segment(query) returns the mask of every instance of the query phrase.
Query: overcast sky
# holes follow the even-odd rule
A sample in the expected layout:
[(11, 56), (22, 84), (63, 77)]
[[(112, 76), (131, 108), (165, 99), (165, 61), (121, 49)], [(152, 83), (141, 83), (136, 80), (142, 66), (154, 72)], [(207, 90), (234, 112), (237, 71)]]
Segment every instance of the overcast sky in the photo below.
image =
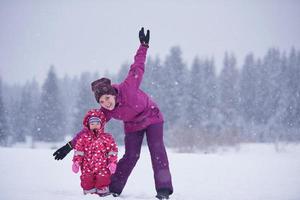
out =
[(54, 65), (58, 76), (63, 77), (66, 73), (70, 76), (78, 75), (84, 71), (97, 72), (101, 74), (107, 71), (115, 73), (123, 63), (127, 62), (131, 63), (138, 44), (138, 30), (143, 26), (151, 30), (149, 56), (154, 57), (158, 54), (162, 60), (169, 52), (171, 46), (178, 45), (182, 48), (184, 60), (189, 66), (196, 55), (202, 58), (214, 56), (219, 70), (225, 51), (234, 52), (238, 58), (239, 64), (243, 62), (244, 57), (248, 52), (253, 52), (258, 56), (264, 55), (269, 47), (277, 47), (288, 52), (292, 46), (300, 49), (300, 0), (253, 0), (249, 1), (235, 0), (204, 0), (153, 0), (149, 1), (135, 0), (78, 0), (66, 1), (54, 0), (44, 1), (0, 0), (0, 75), (7, 84), (22, 83), (35, 77), (39, 82), (43, 82), (50, 65)]

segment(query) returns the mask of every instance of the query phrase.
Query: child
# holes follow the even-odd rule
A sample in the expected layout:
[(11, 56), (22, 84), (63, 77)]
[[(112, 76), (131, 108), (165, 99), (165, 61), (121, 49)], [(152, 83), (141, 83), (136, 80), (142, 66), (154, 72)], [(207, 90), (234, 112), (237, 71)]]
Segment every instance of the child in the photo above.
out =
[(74, 173), (78, 173), (80, 167), (82, 173), (80, 177), (81, 181), (81, 186), (83, 189), (84, 194), (97, 194), (100, 196), (105, 196), (110, 194), (109, 192), (110, 176), (116, 171), (117, 155), (118, 149), (116, 144), (113, 138), (110, 134), (104, 132), (104, 126), (106, 122), (105, 116), (100, 109), (93, 109), (88, 111), (84, 118), (83, 123), (84, 127), (81, 131), (82, 133), (75, 146), (72, 169)]

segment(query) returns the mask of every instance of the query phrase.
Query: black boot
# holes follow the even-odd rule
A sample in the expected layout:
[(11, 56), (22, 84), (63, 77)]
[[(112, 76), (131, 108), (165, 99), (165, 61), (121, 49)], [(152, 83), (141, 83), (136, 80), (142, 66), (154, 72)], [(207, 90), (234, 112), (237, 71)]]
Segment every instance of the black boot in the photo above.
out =
[(157, 193), (156, 198), (158, 198), (160, 200), (165, 200), (169, 199), (169, 195), (170, 193), (169, 189), (159, 189)]
[(158, 198), (160, 200), (165, 200), (169, 199), (169, 195), (165, 194), (166, 195), (158, 194), (157, 193), (156, 198)]
[(116, 197), (120, 196), (120, 195), (122, 191), (119, 191), (118, 193), (117, 189), (113, 188), (114, 187), (109, 186), (109, 190), (110, 194), (114, 197)]
[(111, 193), (113, 197), (117, 197), (121, 195), (120, 194), (112, 192)]
[(112, 190), (111, 189), (110, 187), (110, 193), (113, 197), (117, 197), (120, 196), (120, 193), (116, 192)]

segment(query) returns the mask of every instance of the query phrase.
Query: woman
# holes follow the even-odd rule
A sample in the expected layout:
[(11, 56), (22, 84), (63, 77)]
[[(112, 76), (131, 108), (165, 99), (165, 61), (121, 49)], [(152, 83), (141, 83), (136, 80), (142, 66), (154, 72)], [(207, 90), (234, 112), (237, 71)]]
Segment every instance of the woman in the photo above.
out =
[[(143, 77), (146, 57), (150, 36), (148, 29), (146, 36), (144, 32), (144, 27), (139, 32), (140, 45), (134, 58), (134, 62), (131, 66), (128, 75), (122, 83), (111, 85), (110, 79), (104, 78), (95, 81), (91, 84), (95, 97), (106, 117), (107, 121), (112, 118), (124, 121), (125, 141), (125, 155), (119, 160), (115, 174), (111, 178), (109, 189), (113, 196), (119, 196), (123, 189), (131, 172), (139, 158), (143, 138), (146, 133), (147, 143), (151, 156), (152, 166), (154, 173), (155, 185), (157, 193), (156, 197), (159, 199), (169, 199), (169, 195), (173, 193), (173, 190), (167, 155), (163, 140), (163, 117), (158, 107), (149, 96), (140, 89), (140, 85)], [(59, 160), (64, 158), (74, 146), (78, 137), (78, 133), (73, 140), (58, 150), (54, 153), (55, 159)]]

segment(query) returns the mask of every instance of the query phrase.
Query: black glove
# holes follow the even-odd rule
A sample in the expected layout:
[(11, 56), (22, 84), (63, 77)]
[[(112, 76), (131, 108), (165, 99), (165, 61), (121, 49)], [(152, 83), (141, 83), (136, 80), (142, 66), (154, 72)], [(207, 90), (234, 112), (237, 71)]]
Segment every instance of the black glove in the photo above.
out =
[(147, 34), (145, 35), (143, 26), (139, 32), (139, 39), (141, 44), (149, 45), (147, 44), (149, 44), (150, 36), (150, 32), (151, 31), (147, 30)]
[(57, 160), (61, 160), (73, 149), (71, 145), (71, 141), (67, 143), (67, 144), (60, 148), (56, 151), (53, 154), (53, 155), (56, 161)]

